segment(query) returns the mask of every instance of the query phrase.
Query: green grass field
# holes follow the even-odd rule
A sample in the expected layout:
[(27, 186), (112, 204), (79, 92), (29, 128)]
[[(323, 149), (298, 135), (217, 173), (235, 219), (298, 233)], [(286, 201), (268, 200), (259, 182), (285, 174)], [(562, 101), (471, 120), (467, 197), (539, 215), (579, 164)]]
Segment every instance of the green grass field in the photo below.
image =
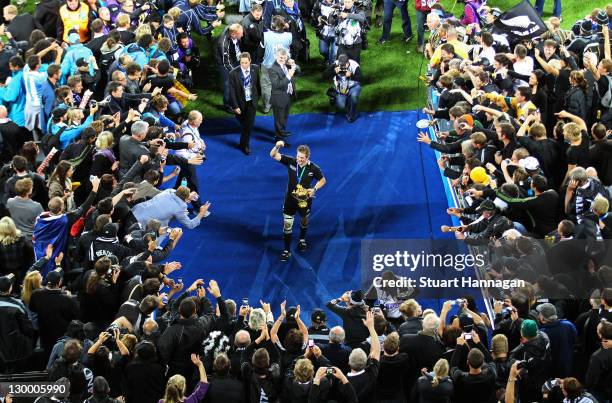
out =
[[(362, 52), (361, 63), (363, 82), (359, 110), (364, 111), (372, 111), (385, 110), (390, 111), (416, 109), (423, 106), (425, 99), (423, 83), (418, 84), (419, 71), (425, 72), (427, 62), (422, 63), (422, 57), (416, 51), (416, 19), (414, 15), (414, 1), (408, 0), (414, 35), (412, 42), (406, 45), (402, 40), (401, 19), (397, 9), (394, 16), (391, 40), (383, 45), (378, 45), (374, 42), (381, 36), (382, 28), (373, 28), (368, 34), (370, 45), (368, 49)], [(329, 103), (325, 93), (331, 83), (321, 79), (321, 57), (318, 51), (318, 41), (312, 28), (308, 26), (308, 35), (311, 45), (310, 53), (311, 61), (306, 65), (302, 65), (303, 75), (297, 79), (298, 99), (292, 106), (291, 113), (318, 112), (328, 112), (333, 110)], [(188, 108), (201, 110), (206, 117), (230, 116), (222, 110), (222, 90), (214, 62), (210, 52), (211, 42), (201, 41), (203, 72), (206, 76), (204, 83), (197, 91), (198, 100), (190, 104)], [(603, 0), (589, 1), (563, 0), (563, 27), (568, 28), (578, 19), (590, 12), (592, 8), (605, 6), (607, 2)], [(489, 0), (489, 5), (505, 10), (517, 4), (520, 0)], [(544, 19), (551, 15), (553, 0), (546, 0)], [(442, 1), (449, 10), (454, 2), (447, 0)], [(462, 4), (458, 4), (453, 11), (460, 14)], [(214, 35), (219, 35), (222, 31), (222, 26), (215, 29)]]

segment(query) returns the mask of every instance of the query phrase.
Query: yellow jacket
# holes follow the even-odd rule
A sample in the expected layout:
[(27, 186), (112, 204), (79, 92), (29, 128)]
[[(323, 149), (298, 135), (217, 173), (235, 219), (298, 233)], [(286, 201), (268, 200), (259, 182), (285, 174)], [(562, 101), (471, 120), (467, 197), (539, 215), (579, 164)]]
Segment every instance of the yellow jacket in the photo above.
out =
[(71, 30), (76, 29), (80, 35), (81, 43), (85, 43), (89, 37), (89, 13), (90, 9), (88, 5), (82, 2), (81, 2), (77, 10), (73, 11), (68, 9), (67, 5), (60, 6), (59, 14), (63, 27), (62, 41), (68, 42), (68, 35)]
[(491, 93), (487, 93), (485, 97), (496, 104), (502, 108), (502, 111), (506, 112), (511, 109), (515, 113), (517, 119), (519, 119), (528, 113), (528, 111), (538, 109), (531, 101), (526, 102), (522, 107), (518, 104), (515, 97), (508, 97), (501, 95)]
[[(464, 43), (457, 40), (453, 40), (445, 43), (449, 43), (454, 46), (454, 51), (457, 56), (463, 59), (467, 59), (468, 55), (469, 47)], [(430, 63), (433, 67), (439, 64), (441, 59), (441, 48), (442, 44), (440, 44), (435, 50), (431, 58)]]

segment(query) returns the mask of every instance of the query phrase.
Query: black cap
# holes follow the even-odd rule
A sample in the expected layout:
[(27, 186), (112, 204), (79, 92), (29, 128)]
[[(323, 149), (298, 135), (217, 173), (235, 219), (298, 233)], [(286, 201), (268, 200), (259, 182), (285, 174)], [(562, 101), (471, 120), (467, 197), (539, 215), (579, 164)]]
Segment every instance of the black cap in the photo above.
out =
[(488, 200), (484, 200), (477, 208), (475, 212), (480, 213), (484, 211), (495, 211), (497, 208), (493, 202), (493, 201), (486, 199)]
[(364, 305), (364, 294), (362, 290), (352, 290), (350, 294), (350, 304), (355, 305), (359, 306)]
[(608, 25), (609, 21), (609, 18), (606, 11), (604, 10), (600, 10), (596, 17), (596, 19), (598, 24), (603, 26), (604, 25)]
[(590, 33), (593, 29), (593, 24), (591, 20), (585, 20), (580, 24), (580, 28), (581, 32), (586, 33)]
[(286, 313), (286, 321), (289, 322), (295, 321), (295, 315), (297, 311), (297, 307), (293, 306), (291, 306), (287, 308)]
[(47, 274), (46, 279), (48, 285), (55, 286), (59, 285), (60, 282), (62, 277), (62, 273), (61, 269), (57, 269), (52, 271), (51, 271)]
[(326, 321), (327, 319), (325, 312), (321, 309), (317, 309), (312, 310), (311, 318), (311, 322), (316, 323), (322, 323)]
[(83, 58), (78, 58), (75, 63), (77, 67), (89, 67), (89, 63)]
[(108, 223), (104, 225), (102, 232), (102, 236), (106, 237), (107, 238), (115, 238), (117, 235), (117, 228), (115, 224), (113, 223)]
[(8, 293), (14, 281), (15, 277), (12, 273), (8, 275), (0, 277), (0, 292), (2, 293)]
[(456, 87), (463, 87), (466, 85), (466, 81), (465, 79), (461, 77), (456, 77), (453, 82)]
[(52, 115), (53, 119), (58, 119), (65, 115), (66, 114), (68, 109), (65, 107), (61, 106), (54, 109), (53, 108)]
[(338, 65), (342, 67), (346, 66), (349, 63), (349, 59), (347, 55), (345, 54), (341, 54), (337, 57)]

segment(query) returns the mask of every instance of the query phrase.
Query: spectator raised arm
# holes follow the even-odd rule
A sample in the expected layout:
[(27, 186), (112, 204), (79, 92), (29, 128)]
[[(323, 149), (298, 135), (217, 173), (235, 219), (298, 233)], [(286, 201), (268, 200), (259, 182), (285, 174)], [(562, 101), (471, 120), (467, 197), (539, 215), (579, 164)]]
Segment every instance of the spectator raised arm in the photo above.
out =
[(374, 325), (374, 315), (370, 310), (366, 314), (366, 319), (362, 321), (367, 328), (369, 332), (370, 338), (370, 343), (371, 345), (369, 357), (372, 359), (379, 361), (380, 359), (381, 345), (376, 331)]

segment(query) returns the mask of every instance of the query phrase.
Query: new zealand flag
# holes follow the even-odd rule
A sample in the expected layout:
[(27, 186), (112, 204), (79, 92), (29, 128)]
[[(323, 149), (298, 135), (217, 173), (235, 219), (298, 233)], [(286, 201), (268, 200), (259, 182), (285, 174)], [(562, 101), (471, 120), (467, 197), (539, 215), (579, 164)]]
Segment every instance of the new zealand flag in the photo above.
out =
[(494, 33), (506, 36), (509, 42), (512, 44), (524, 39), (528, 39), (540, 36), (548, 30), (547, 27), (528, 0), (524, 0), (501, 15), (494, 23)]

